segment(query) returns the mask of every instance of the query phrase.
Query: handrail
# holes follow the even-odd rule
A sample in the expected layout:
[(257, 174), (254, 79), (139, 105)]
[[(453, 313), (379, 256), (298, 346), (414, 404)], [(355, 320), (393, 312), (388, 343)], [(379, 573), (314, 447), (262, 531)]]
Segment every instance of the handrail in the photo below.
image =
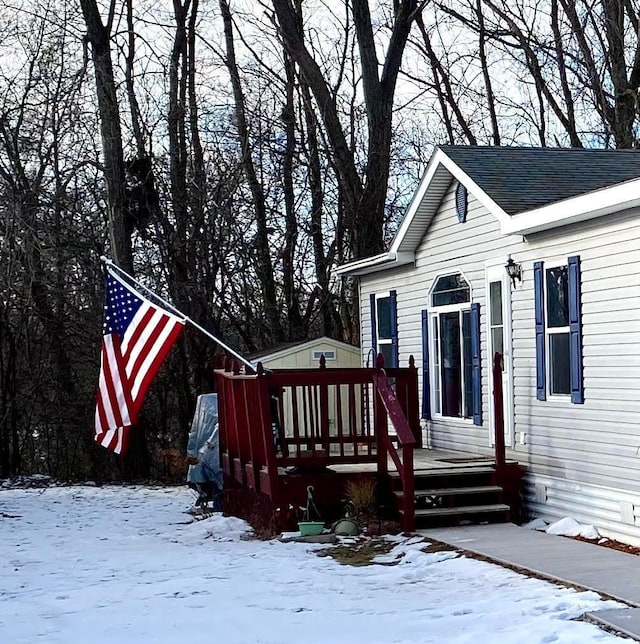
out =
[(384, 406), (390, 421), (394, 427), (399, 443), (403, 445), (415, 445), (416, 440), (410, 428), (405, 415), (395, 394), (389, 385), (386, 375), (382, 370), (372, 375), (378, 393)]
[(504, 472), (506, 458), (505, 453), (503, 392), (502, 381), (502, 366), (503, 356), (497, 352), (494, 354), (493, 367), (493, 390), (494, 412), (494, 441), (496, 472), (496, 478), (499, 485)]
[[(415, 529), (414, 471), (413, 458), (416, 439), (394, 391), (390, 386), (385, 372), (383, 368), (383, 356), (379, 354), (376, 361), (376, 371), (371, 375), (376, 393), (376, 434), (378, 438), (378, 473), (387, 473), (387, 454), (390, 456), (401, 478), (403, 489), (403, 529), (408, 533)], [(395, 430), (397, 440), (402, 452), (402, 460), (387, 431), (389, 421)], [(413, 368), (413, 357), (411, 357), (409, 366)]]

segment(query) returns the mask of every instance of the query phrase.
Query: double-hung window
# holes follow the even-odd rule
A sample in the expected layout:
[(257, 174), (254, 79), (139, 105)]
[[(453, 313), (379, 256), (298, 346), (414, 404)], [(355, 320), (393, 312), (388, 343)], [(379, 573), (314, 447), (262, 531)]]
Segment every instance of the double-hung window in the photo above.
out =
[(547, 367), (550, 395), (570, 395), (570, 339), (568, 293), (568, 267), (564, 265), (545, 269), (546, 338), (547, 354), (549, 358)]
[(471, 293), (469, 285), (460, 273), (438, 277), (431, 291), (431, 299), (429, 311), (431, 343), (432, 368), (431, 381), (431, 409), (436, 416), (474, 419), (474, 423), (481, 424), (480, 396), (479, 329), (479, 306), (471, 304)]
[(569, 257), (566, 264), (545, 266), (542, 262), (534, 262), (534, 282), (536, 345), (536, 369), (537, 399), (546, 400), (547, 396), (570, 399), (574, 403), (584, 403), (582, 365), (581, 291), (580, 276), (580, 257)]
[(371, 294), (371, 314), (372, 336), (372, 345), (376, 353), (382, 354), (385, 367), (398, 367), (397, 311), (396, 304), (396, 291), (393, 290), (387, 293)]

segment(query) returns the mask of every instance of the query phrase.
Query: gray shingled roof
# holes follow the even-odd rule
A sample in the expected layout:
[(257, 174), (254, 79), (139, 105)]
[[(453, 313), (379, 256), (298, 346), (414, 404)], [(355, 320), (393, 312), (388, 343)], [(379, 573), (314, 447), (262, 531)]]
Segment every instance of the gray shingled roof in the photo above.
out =
[(453, 161), (489, 196), (507, 213), (512, 215), (578, 195), (640, 177), (640, 150), (610, 150), (508, 147), (452, 146), (442, 145), (441, 149)]

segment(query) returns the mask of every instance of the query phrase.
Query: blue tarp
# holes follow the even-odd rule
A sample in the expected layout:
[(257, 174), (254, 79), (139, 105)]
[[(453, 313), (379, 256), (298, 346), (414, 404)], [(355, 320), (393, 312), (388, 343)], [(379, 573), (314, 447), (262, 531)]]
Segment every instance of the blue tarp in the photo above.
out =
[(198, 458), (198, 463), (189, 466), (187, 477), (188, 483), (197, 483), (214, 482), (220, 490), (224, 483), (220, 465), (218, 421), (218, 403), (217, 394), (205, 394), (198, 397), (188, 441), (187, 452), (188, 456)]

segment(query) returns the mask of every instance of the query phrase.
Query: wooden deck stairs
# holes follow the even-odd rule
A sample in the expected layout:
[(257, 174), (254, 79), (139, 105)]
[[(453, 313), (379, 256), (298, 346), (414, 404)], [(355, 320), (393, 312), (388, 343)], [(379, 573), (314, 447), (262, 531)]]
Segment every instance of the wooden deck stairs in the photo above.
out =
[(385, 483), (383, 506), (390, 511), (398, 509), (403, 530), (475, 522), (495, 522), (518, 519), (522, 471), (515, 462), (506, 462), (502, 413), (501, 356), (497, 353), (494, 360), (494, 454), (479, 457), (458, 452), (447, 457), (438, 450), (423, 450), (418, 404), (418, 377), (414, 359), (410, 356), (408, 367), (385, 369), (382, 355), (377, 356), (375, 367), (351, 369), (328, 368), (322, 355), (319, 370), (297, 369), (266, 370), (258, 363), (255, 374), (249, 370), (241, 372), (238, 363), (228, 360), (215, 372), (219, 402), (221, 458), (226, 487), (245, 491), (247, 513), (253, 512), (249, 504), (263, 503), (277, 512), (279, 508), (299, 507), (306, 497), (308, 486), (314, 486), (316, 502), (328, 509), (340, 503), (349, 477), (355, 479), (365, 472)]
[[(496, 470), (493, 464), (484, 464), (461, 467), (420, 470), (415, 471), (415, 489), (413, 494), (415, 513), (415, 524), (417, 529), (421, 529), (459, 525), (467, 523), (490, 523), (507, 522), (511, 520), (511, 509), (503, 486), (496, 484)], [(392, 487), (398, 510), (403, 516), (404, 494), (400, 477), (394, 473), (390, 473)]]

